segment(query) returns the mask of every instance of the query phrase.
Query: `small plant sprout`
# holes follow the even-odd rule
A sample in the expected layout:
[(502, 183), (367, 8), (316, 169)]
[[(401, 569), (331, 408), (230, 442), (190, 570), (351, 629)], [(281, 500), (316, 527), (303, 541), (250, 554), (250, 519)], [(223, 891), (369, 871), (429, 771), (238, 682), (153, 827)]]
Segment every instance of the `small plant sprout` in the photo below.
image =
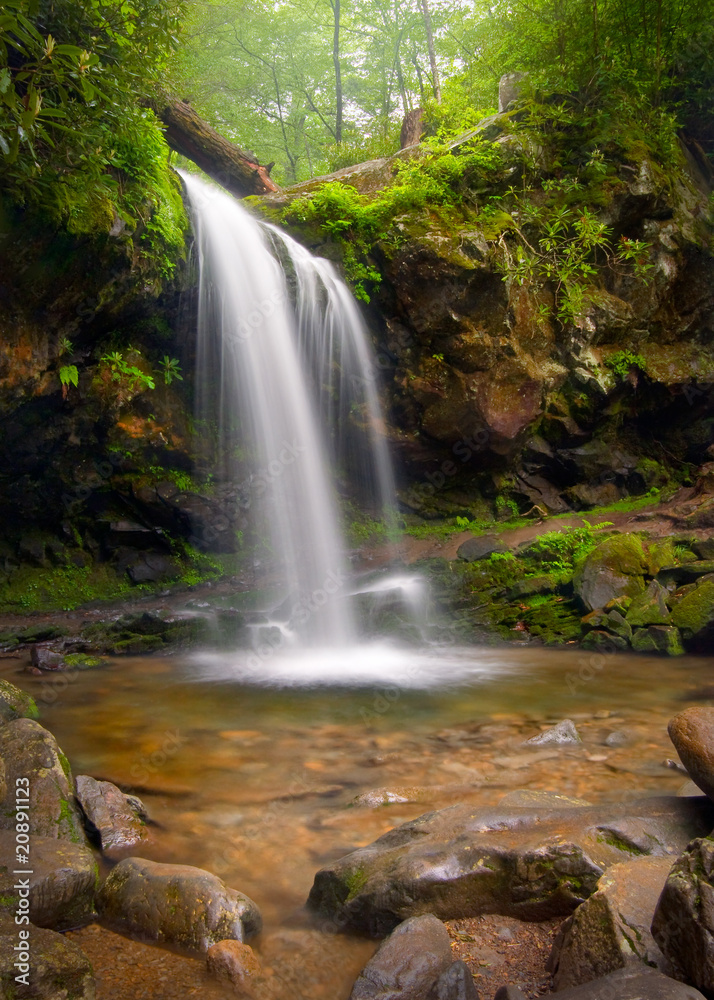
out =
[(174, 380), (178, 381), (182, 381), (183, 377), (180, 373), (181, 367), (177, 358), (169, 358), (169, 355), (164, 355), (163, 359), (159, 362), (159, 366), (162, 371), (165, 384), (170, 385)]

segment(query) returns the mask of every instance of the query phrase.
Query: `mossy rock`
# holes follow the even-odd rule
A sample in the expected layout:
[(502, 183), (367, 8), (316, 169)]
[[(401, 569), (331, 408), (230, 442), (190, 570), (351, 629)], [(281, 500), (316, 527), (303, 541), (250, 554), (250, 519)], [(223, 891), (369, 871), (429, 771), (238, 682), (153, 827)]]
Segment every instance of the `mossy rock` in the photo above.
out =
[(118, 655), (136, 655), (144, 653), (151, 653), (163, 648), (165, 644), (161, 635), (133, 635), (117, 641), (110, 648), (111, 652)]
[(679, 600), (673, 600), (672, 617), (672, 622), (681, 632), (684, 640), (698, 638), (707, 634), (714, 628), (714, 578), (703, 579), (698, 585), (689, 588)]
[(32, 696), (3, 678), (0, 682), (0, 721), (7, 722), (20, 718), (38, 719), (39, 715), (37, 706)]
[(60, 626), (44, 624), (30, 627), (18, 633), (16, 638), (23, 643), (34, 643), (47, 641), (64, 637), (68, 634), (68, 630)]
[(83, 670), (93, 669), (107, 665), (107, 661), (101, 657), (95, 655), (84, 653), (65, 654), (64, 659), (66, 667), (74, 669)]
[(681, 635), (678, 629), (670, 626), (652, 625), (647, 628), (637, 630), (634, 634), (632, 640), (632, 647), (635, 652), (664, 654), (670, 656), (678, 656), (683, 655), (685, 651), (681, 639)]
[(664, 587), (657, 581), (653, 579), (648, 586), (646, 591), (633, 600), (626, 613), (626, 619), (632, 627), (644, 627), (652, 625), (668, 625), (671, 620), (671, 615), (666, 603), (668, 595)]
[(604, 607), (609, 601), (622, 596), (636, 597), (645, 591), (645, 575), (649, 572), (650, 558), (641, 538), (633, 534), (619, 534), (604, 540), (587, 556), (576, 570), (573, 580), (575, 591), (586, 607), (591, 610)]
[(582, 647), (604, 653), (611, 653), (619, 651), (625, 651), (629, 649), (629, 643), (626, 638), (601, 630), (591, 630), (584, 638), (582, 642)]

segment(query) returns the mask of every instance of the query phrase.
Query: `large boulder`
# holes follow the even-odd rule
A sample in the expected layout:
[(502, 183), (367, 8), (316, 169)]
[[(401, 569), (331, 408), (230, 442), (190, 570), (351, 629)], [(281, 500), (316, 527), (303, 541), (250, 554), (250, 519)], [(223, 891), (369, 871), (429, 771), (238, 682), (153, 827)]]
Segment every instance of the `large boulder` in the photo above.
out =
[(11, 721), (23, 717), (37, 719), (39, 715), (36, 703), (30, 695), (15, 685), (4, 679), (0, 679), (0, 723)]
[[(555, 995), (558, 1000), (706, 1000), (697, 990), (674, 980), (653, 969), (633, 967), (627, 967), (607, 976), (576, 987), (559, 991)], [(507, 991), (497, 993), (494, 1000), (526, 1000), (525, 995), (511, 986)]]
[(1, 831), (0, 836), (0, 860), (0, 881), (0, 912), (13, 916), (20, 902), (18, 886), (29, 890), (29, 919), (37, 926), (62, 931), (89, 923), (96, 918), (95, 897), (99, 875), (96, 859), (89, 847), (53, 838), (33, 837), (31, 841), (31, 865), (27, 865), (27, 874), (19, 875), (14, 872), (22, 867), (14, 862), (15, 852), (14, 831)]
[[(93, 971), (89, 960), (79, 947), (61, 934), (31, 925), (16, 926), (12, 921), (0, 924), (0, 996), (9, 1000), (86, 1000), (95, 1000), (95, 988)], [(29, 951), (23, 952), (21, 945), (29, 943)], [(23, 980), (18, 982), (16, 976), (22, 976)]]
[(683, 764), (693, 781), (710, 799), (714, 800), (714, 709), (700, 706), (696, 706), (687, 709), (673, 718), (668, 725), (668, 732)]
[(88, 828), (99, 840), (99, 845), (105, 854), (110, 855), (134, 846), (146, 838), (147, 830), (145, 822), (146, 812), (140, 800), (133, 796), (126, 795), (112, 783), (105, 781), (99, 781), (87, 775), (78, 775), (76, 779), (76, 794), (86, 819)]
[(652, 923), (652, 933), (663, 954), (670, 964), (674, 975), (679, 979), (689, 982), (706, 991), (714, 991), (714, 841), (707, 838), (694, 840), (674, 864), (662, 892)]
[(599, 978), (626, 966), (630, 962), (658, 967), (666, 972), (666, 964), (650, 932), (652, 917), (672, 864), (671, 859), (664, 857), (640, 857), (611, 867), (599, 881), (597, 891), (579, 907), (564, 925), (554, 946), (549, 965), (553, 972), (556, 991)]
[(605, 869), (634, 855), (676, 856), (694, 836), (707, 835), (714, 823), (714, 806), (705, 798), (662, 797), (609, 806), (560, 808), (507, 806), (481, 810), (465, 803), (427, 814), (391, 830), (373, 843), (336, 861), (317, 873), (308, 901), (309, 907), (341, 924), (380, 937), (408, 917), (431, 912), (444, 920), (493, 912), (525, 919), (540, 919), (569, 914), (594, 891)]
[(604, 540), (588, 555), (576, 571), (573, 582), (576, 593), (587, 609), (592, 610), (603, 607), (615, 598), (626, 597), (635, 598), (645, 591), (645, 575), (648, 571), (649, 561), (642, 540), (634, 534), (619, 534)]
[(714, 631), (714, 577), (707, 576), (697, 582), (686, 587), (672, 597), (672, 622), (681, 632), (684, 640), (695, 640), (699, 642), (710, 640)]
[(433, 915), (427, 914), (411, 918), (398, 925), (391, 935), (385, 939), (358, 977), (351, 992), (350, 1000), (423, 1000), (439, 978), (452, 964), (450, 941), (445, 925)]
[(113, 869), (101, 888), (98, 899), (100, 914), (104, 922), (121, 933), (144, 940), (168, 944), (189, 953), (205, 954), (212, 945), (227, 939), (243, 941), (261, 932), (262, 920), (257, 905), (245, 895), (225, 885), (218, 877), (208, 872), (191, 866), (163, 864), (139, 858), (126, 858)]
[(7, 786), (6, 794), (0, 805), (0, 829), (9, 829), (15, 826), (16, 789), (21, 787), (29, 789), (29, 816), (30, 834), (41, 837), (66, 839), (76, 843), (85, 843), (84, 831), (80, 812), (75, 801), (73, 782), (70, 765), (53, 736), (33, 719), (21, 718), (10, 722), (0, 729), (0, 757), (4, 760)]

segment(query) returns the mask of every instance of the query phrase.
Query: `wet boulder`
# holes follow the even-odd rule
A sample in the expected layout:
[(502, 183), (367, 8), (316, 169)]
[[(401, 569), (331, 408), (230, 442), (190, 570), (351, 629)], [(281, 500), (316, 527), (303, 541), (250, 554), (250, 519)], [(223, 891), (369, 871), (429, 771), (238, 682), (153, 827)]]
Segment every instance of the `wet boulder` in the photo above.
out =
[(573, 584), (576, 593), (588, 610), (602, 608), (612, 600), (624, 596), (635, 598), (645, 591), (645, 575), (648, 571), (649, 561), (642, 540), (634, 534), (619, 534), (604, 540), (588, 555), (575, 574)]
[(307, 905), (315, 912), (373, 936), (382, 936), (408, 917), (430, 912), (444, 920), (494, 912), (523, 919), (540, 919), (569, 914), (596, 890), (599, 879), (608, 867), (638, 855), (669, 856), (679, 853), (693, 837), (707, 835), (714, 824), (714, 806), (705, 798), (662, 797), (615, 805), (564, 808), (503, 806), (481, 810), (465, 803), (429, 813), (393, 829), (371, 844), (331, 863), (316, 874)]
[(714, 800), (714, 709), (695, 705), (676, 715), (668, 724), (668, 733), (690, 778), (710, 799)]
[(581, 743), (581, 739), (572, 720), (566, 719), (556, 725), (535, 736), (532, 737), (525, 741), (524, 745), (540, 746), (559, 745), (576, 745)]
[(714, 991), (714, 857), (714, 841), (706, 838), (694, 840), (676, 861), (667, 879), (658, 903), (652, 924), (652, 934), (676, 977), (706, 991)]
[(34, 720), (23, 718), (12, 721), (0, 729), (0, 755), (5, 763), (7, 792), (0, 806), (0, 829), (8, 829), (14, 826), (14, 813), (16, 801), (16, 788), (29, 787), (30, 834), (34, 836), (64, 839), (77, 843), (86, 843), (81, 816), (75, 800), (72, 775), (69, 763), (53, 736)]
[[(0, 923), (0, 995), (9, 998), (31, 998), (35, 1000), (95, 1000), (95, 983), (90, 961), (80, 948), (61, 934), (53, 931), (32, 926), (17, 927), (13, 922)], [(27, 942), (31, 944), (27, 953), (16, 947)], [(18, 975), (27, 976), (26, 980), (19, 984), (16, 979)], [(27, 954), (28, 962), (21, 961)], [(19, 969), (15, 964), (19, 959)]]
[(89, 834), (98, 839), (102, 851), (108, 855), (135, 846), (147, 837), (146, 821), (147, 816), (145, 808), (139, 799), (125, 794), (111, 782), (99, 781), (87, 775), (79, 775), (76, 779), (76, 795), (84, 814)]
[(452, 964), (450, 941), (445, 925), (431, 913), (405, 920), (387, 937), (359, 975), (350, 994), (350, 1000), (423, 1000), (437, 980)]
[(113, 869), (100, 890), (98, 899), (100, 914), (104, 922), (119, 932), (148, 941), (167, 944), (192, 954), (205, 954), (212, 945), (228, 939), (244, 941), (261, 932), (262, 920), (258, 906), (245, 895), (227, 886), (215, 875), (191, 866), (163, 864), (139, 858), (126, 858)]
[(672, 864), (671, 857), (640, 857), (611, 867), (599, 881), (597, 891), (578, 908), (561, 929), (550, 959), (549, 968), (553, 972), (556, 990), (579, 985), (609, 974), (631, 963), (657, 967), (666, 972), (668, 967), (649, 930), (653, 915)]
[(432, 988), (427, 1000), (479, 1000), (479, 995), (470, 971), (464, 962), (459, 960), (455, 962), (441, 975)]
[(0, 724), (20, 718), (38, 719), (39, 714), (36, 703), (32, 697), (20, 688), (6, 680), (0, 678)]
[(96, 918), (95, 895), (98, 882), (98, 866), (92, 851), (86, 846), (67, 841), (34, 836), (31, 841), (31, 865), (27, 865), (27, 875), (15, 875), (16, 870), (24, 870), (23, 865), (15, 862), (14, 831), (1, 831), (0, 837), (0, 912), (13, 917), (19, 904), (18, 884), (29, 890), (29, 918), (35, 926), (62, 931), (89, 923)]

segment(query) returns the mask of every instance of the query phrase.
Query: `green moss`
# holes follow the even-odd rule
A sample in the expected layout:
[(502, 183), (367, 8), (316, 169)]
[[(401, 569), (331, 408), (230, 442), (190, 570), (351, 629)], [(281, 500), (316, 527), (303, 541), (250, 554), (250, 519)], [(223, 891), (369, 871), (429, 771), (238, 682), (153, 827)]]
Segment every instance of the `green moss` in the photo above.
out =
[(345, 902), (349, 902), (359, 894), (367, 883), (368, 876), (365, 870), (361, 868), (357, 868), (352, 871), (345, 877), (344, 882), (348, 889), (348, 893)]
[(705, 580), (689, 592), (673, 605), (672, 618), (673, 624), (680, 629), (685, 639), (695, 636), (714, 624), (714, 580)]
[(58, 750), (57, 755), (62, 769), (67, 779), (71, 782), (72, 778), (71, 770), (71, 766), (68, 759), (64, 753), (60, 750)]
[(103, 565), (95, 567), (84, 567), (66, 566), (46, 569), (24, 566), (19, 569), (6, 581), (0, 585), (0, 610), (15, 611), (40, 611), (71, 610), (83, 604), (94, 601), (110, 600), (145, 588), (132, 586), (126, 577), (118, 577), (111, 567)]
[(73, 843), (81, 843), (82, 839), (79, 834), (76, 814), (73, 811), (66, 799), (61, 798), (60, 803), (60, 814), (57, 821), (57, 825), (60, 831), (60, 837), (68, 839)]
[(610, 830), (597, 837), (598, 842), (607, 844), (624, 853), (634, 856), (642, 856), (647, 853), (613, 831)]
[(100, 657), (82, 653), (69, 654), (64, 657), (65, 663), (68, 667), (82, 670), (95, 668), (104, 665), (104, 660)]

